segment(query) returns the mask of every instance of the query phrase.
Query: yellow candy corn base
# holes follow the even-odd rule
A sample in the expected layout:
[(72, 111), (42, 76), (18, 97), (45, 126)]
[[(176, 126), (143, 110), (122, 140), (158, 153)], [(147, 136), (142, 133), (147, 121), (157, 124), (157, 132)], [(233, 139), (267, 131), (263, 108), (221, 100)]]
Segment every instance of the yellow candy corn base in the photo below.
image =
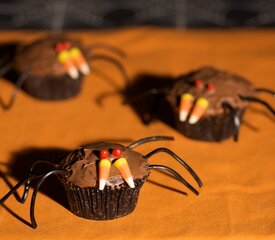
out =
[(64, 185), (67, 194), (69, 205), (70, 210), (75, 214), (80, 217), (96, 220), (109, 220), (125, 216), (134, 211), (139, 195), (140, 190), (143, 184), (146, 180), (148, 176), (146, 176), (140, 179), (135, 180), (135, 188), (130, 188), (126, 182), (114, 188), (107, 186), (106, 185), (103, 191), (98, 190), (98, 184), (94, 187), (88, 188), (80, 188), (67, 181), (66, 178), (60, 177), (63, 185)]

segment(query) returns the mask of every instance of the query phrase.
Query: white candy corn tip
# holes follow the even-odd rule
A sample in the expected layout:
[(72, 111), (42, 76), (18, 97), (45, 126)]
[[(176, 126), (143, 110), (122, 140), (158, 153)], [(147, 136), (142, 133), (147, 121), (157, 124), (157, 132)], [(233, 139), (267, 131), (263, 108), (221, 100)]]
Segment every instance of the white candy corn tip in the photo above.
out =
[(87, 75), (90, 73), (90, 69), (88, 64), (82, 64), (80, 70), (82, 74)]
[(180, 111), (179, 119), (181, 122), (185, 122), (187, 118), (188, 114), (188, 112), (184, 111)]
[(130, 177), (125, 180), (130, 187), (131, 188), (135, 188), (135, 185), (132, 177)]
[(198, 118), (197, 116), (191, 115), (189, 119), (189, 124), (193, 124), (197, 123), (199, 119)]
[(107, 181), (105, 179), (101, 179), (100, 181), (99, 179), (99, 190), (103, 191), (101, 190), (103, 190), (105, 186)]
[(77, 68), (71, 68), (68, 72), (69, 76), (73, 79), (75, 80), (78, 79), (79, 75)]

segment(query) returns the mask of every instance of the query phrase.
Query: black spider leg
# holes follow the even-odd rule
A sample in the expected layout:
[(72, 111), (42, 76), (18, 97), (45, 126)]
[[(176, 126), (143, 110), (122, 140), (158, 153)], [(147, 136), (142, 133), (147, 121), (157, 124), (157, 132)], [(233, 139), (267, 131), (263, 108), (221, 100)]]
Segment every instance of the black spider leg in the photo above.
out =
[(241, 96), (240, 94), (240, 98), (245, 101), (253, 102), (257, 102), (263, 105), (274, 115), (275, 115), (275, 110), (266, 102), (258, 98), (249, 96)]
[(68, 175), (72, 174), (68, 171), (64, 170), (51, 170), (53, 171), (49, 172), (42, 176), (42, 177), (36, 186), (33, 192), (31, 203), (30, 212), (31, 224), (32, 228), (36, 228), (37, 227), (37, 223), (36, 222), (34, 213), (35, 205), (35, 204), (37, 193), (40, 187), (47, 178), (52, 175), (59, 175), (57, 174), (64, 175)]
[[(32, 175), (34, 176), (30, 176), (22, 180), (15, 185), (5, 196), (0, 199), (0, 204), (3, 204), (12, 194), (16, 194), (18, 188), (23, 185), (27, 183), (27, 182), (41, 177), (43, 175)], [(16, 199), (20, 201), (19, 202), (23, 203), (23, 201), (22, 201), (18, 199)], [(24, 193), (22, 197), (21, 199), (23, 199)]]
[(256, 90), (255, 88), (256, 92), (263, 92), (271, 94), (274, 98), (275, 96), (275, 92), (273, 90), (265, 88), (256, 88)]
[(180, 174), (171, 168), (168, 167), (163, 165), (157, 165), (153, 164), (155, 165), (149, 165), (145, 168), (149, 170), (152, 169), (158, 169), (165, 170), (171, 173), (174, 177), (185, 185), (188, 189), (194, 193), (194, 194), (199, 195), (199, 192), (186, 181)]
[(9, 100), (7, 104), (6, 105), (0, 97), (0, 104), (3, 108), (3, 109), (7, 110), (10, 109), (14, 102), (18, 92), (27, 78), (28, 78), (30, 71), (31, 70), (25, 70), (21, 75), (17, 81), (15, 87), (15, 88), (12, 94), (11, 95)]
[(170, 136), (150, 136), (152, 137), (148, 137), (140, 139), (132, 143), (128, 146), (127, 147), (127, 148), (132, 149), (142, 144), (154, 141), (169, 140), (174, 140), (174, 137)]
[(230, 114), (231, 114), (234, 126), (233, 137), (234, 135), (234, 141), (238, 141), (239, 136), (240, 120), (239, 116), (238, 115), (237, 110), (232, 107), (229, 103), (224, 102), (222, 105), (230, 110)]
[[(56, 168), (58, 167), (58, 164), (56, 164), (50, 161), (44, 160), (36, 160), (38, 161), (34, 161), (31, 165), (29, 169), (27, 177), (31, 177), (33, 174), (33, 170), (36, 165), (41, 163), (48, 164)], [(21, 199), (18, 200), (23, 203), (24, 203), (27, 198), (31, 183), (31, 180), (30, 180), (25, 183), (24, 191)]]
[[(15, 191), (14, 190), (11, 194), (14, 194), (15, 198), (21, 203), (23, 203), (26, 201), (30, 187), (31, 180), (33, 180), (32, 176), (37, 176), (38, 175), (33, 175), (33, 170), (35, 166), (39, 163), (44, 163), (49, 164), (55, 167), (59, 166), (58, 165), (53, 163), (53, 162), (48, 161), (44, 160), (37, 160), (32, 163), (30, 167), (26, 178), (17, 184), (18, 187), (14, 187)], [(22, 185), (23, 183), (24, 185), (24, 191), (21, 198), (17, 192), (16, 189)], [(6, 197), (6, 198), (10, 196), (11, 195), (9, 193)], [(35, 179), (37, 177), (33, 178)]]
[(30, 181), (36, 179), (41, 178), (40, 180), (34, 189), (31, 202), (30, 210), (31, 226), (32, 228), (36, 228), (37, 226), (34, 213), (35, 202), (38, 190), (42, 184), (46, 179), (47, 178), (52, 175), (57, 175), (59, 174), (68, 175), (71, 173), (65, 170), (53, 170), (51, 171), (43, 174), (30, 176), (21, 181), (17, 184), (1, 199), (0, 200), (0, 204), (2, 205), (10, 196), (16, 192), (18, 188)]
[(110, 62), (118, 68), (122, 76), (125, 81), (125, 82), (128, 87), (129, 81), (129, 77), (126, 71), (126, 70), (122, 64), (115, 58), (108, 56), (104, 55), (100, 55), (98, 54), (93, 56), (92, 55), (91, 61), (102, 60), (106, 60), (104, 61)]
[(144, 156), (145, 159), (147, 159), (159, 152), (164, 152), (168, 154), (178, 161), (181, 165), (185, 167), (187, 171), (191, 174), (198, 184), (200, 188), (203, 184), (199, 177), (198, 176), (194, 171), (186, 162), (173, 152), (170, 150), (166, 148), (158, 148), (149, 153)]
[(96, 49), (105, 49), (110, 51), (118, 55), (119, 56), (125, 58), (123, 57), (127, 57), (126, 53), (120, 49), (110, 45), (104, 44), (94, 44), (89, 47), (89, 51), (91, 52)]

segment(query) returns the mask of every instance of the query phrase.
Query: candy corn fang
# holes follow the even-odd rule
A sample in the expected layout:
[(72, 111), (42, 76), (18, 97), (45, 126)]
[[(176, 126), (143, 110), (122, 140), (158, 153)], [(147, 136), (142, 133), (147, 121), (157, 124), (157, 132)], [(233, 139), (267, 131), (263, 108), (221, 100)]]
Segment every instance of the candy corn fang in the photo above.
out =
[(82, 74), (86, 75), (90, 73), (90, 69), (88, 64), (85, 58), (81, 52), (79, 48), (73, 47), (70, 51), (70, 55), (74, 62), (77, 66), (79, 70)]
[(182, 95), (181, 98), (179, 110), (179, 120), (182, 122), (186, 121), (187, 117), (192, 106), (192, 105), (194, 98), (191, 94), (187, 93), (186, 93)]
[(73, 62), (68, 51), (61, 51), (58, 55), (57, 57), (59, 62), (61, 62), (66, 70), (69, 76), (73, 79), (77, 79), (79, 76), (79, 75), (78, 71)]
[(76, 68), (70, 68), (69, 70), (68, 68), (68, 73), (71, 78), (76, 80), (79, 76), (79, 74)]
[(120, 158), (114, 162), (115, 167), (119, 170), (122, 176), (127, 183), (130, 187), (131, 188), (135, 188), (135, 186), (132, 175), (131, 174), (130, 169), (128, 165), (127, 160), (124, 158)]
[(108, 178), (111, 165), (111, 164), (110, 160), (106, 159), (102, 159), (101, 161), (100, 159), (99, 166), (99, 190), (103, 190), (106, 184)]
[(194, 124), (198, 122), (199, 120), (204, 114), (209, 104), (208, 100), (204, 98), (199, 98), (196, 102), (192, 112), (189, 119), (189, 124)]

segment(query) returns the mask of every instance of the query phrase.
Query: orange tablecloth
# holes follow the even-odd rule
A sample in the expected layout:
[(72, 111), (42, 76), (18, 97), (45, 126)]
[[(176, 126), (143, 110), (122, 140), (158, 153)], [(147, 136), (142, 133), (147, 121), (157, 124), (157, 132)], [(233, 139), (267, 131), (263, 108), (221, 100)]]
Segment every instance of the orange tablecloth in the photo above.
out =
[[(126, 217), (110, 221), (97, 221), (82, 219), (72, 214), (66, 207), (64, 192), (55, 179), (49, 181), (38, 195), (35, 212), (39, 227), (35, 231), (18, 218), (29, 221), (29, 208), (30, 198), (23, 206), (12, 197), (0, 209), (0, 239), (7, 239), (221, 239), (275, 239), (275, 175), (274, 164), (275, 144), (274, 117), (260, 105), (254, 104), (246, 111), (238, 144), (231, 139), (218, 143), (207, 143), (190, 140), (180, 134), (160, 121), (156, 121), (148, 126), (142, 125), (139, 118), (131, 108), (121, 104), (122, 96), (115, 94), (105, 99), (101, 107), (94, 100), (105, 92), (114, 91), (110, 81), (122, 87), (124, 83), (117, 69), (107, 62), (96, 62), (92, 65), (95, 69), (94, 73), (86, 78), (81, 93), (76, 97), (69, 100), (53, 102), (37, 100), (23, 92), (19, 93), (14, 106), (10, 111), (0, 110), (0, 130), (1, 134), (0, 153), (0, 198), (10, 189), (4, 179), (7, 178), (13, 186), (25, 173), (26, 166), (31, 160), (41, 158), (57, 158), (67, 150), (72, 150), (85, 143), (103, 140), (110, 140), (127, 144), (142, 137), (154, 135), (171, 135), (175, 137), (175, 142), (156, 142), (141, 146), (136, 150), (145, 153), (162, 146), (169, 148), (185, 159), (197, 172), (204, 182), (204, 186), (200, 191), (200, 196), (196, 197), (176, 181), (158, 172), (151, 172), (150, 181), (143, 186), (135, 212)], [(235, 72), (248, 78), (257, 86), (275, 88), (275, 30), (261, 30), (187, 31), (153, 28), (139, 28), (111, 31), (74, 32), (70, 34), (81, 39), (86, 44), (102, 42), (117, 46), (125, 50), (129, 56), (125, 64), (132, 80), (139, 74), (152, 74), (158, 76), (175, 76), (204, 65), (212, 65)], [(19, 41), (28, 42), (46, 34), (34, 32), (0, 32), (0, 42)], [(164, 154), (160, 154), (149, 160), (153, 163), (165, 164), (177, 170), (195, 186), (194, 182), (186, 171), (180, 168), (176, 161)], [(0, 85), (1, 96), (7, 99), (13, 88), (12, 84), (1, 78)], [(160, 186), (159, 183), (188, 192), (187, 196)], [(262, 94), (262, 98), (274, 105), (274, 100), (271, 96)], [(103, 76), (100, 72), (110, 77)]]

